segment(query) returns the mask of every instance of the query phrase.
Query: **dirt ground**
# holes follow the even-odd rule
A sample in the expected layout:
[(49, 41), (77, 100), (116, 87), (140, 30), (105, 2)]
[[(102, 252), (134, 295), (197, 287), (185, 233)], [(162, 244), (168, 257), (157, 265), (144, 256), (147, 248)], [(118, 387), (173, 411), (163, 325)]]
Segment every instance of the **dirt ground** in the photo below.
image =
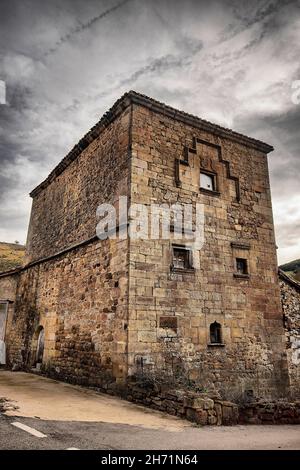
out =
[(173, 430), (181, 429), (185, 426), (190, 426), (189, 422), (136, 405), (124, 400), (95, 392), (85, 388), (68, 384), (32, 374), (18, 372), (0, 371), (0, 396), (7, 398), (17, 406), (18, 410), (7, 411), (7, 415), (30, 417), (37, 417), (43, 420), (70, 421), (100, 422), (125, 424), (155, 428), (166, 427)]

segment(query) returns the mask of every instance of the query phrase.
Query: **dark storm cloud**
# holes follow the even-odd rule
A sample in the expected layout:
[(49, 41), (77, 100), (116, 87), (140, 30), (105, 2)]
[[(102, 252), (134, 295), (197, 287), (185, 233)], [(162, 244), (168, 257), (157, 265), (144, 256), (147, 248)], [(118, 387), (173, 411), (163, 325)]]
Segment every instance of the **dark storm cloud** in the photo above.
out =
[(129, 77), (120, 81), (119, 86), (130, 85), (134, 83), (139, 79), (145, 75), (150, 74), (158, 74), (166, 72), (168, 70), (176, 70), (176, 68), (180, 68), (188, 65), (192, 59), (192, 57), (202, 49), (203, 45), (202, 41), (190, 41), (186, 38), (185, 38), (189, 46), (189, 52), (183, 55), (175, 56), (170, 54), (156, 59), (150, 59), (149, 63), (143, 67), (137, 70)]
[(80, 24), (72, 29), (71, 31), (63, 36), (56, 42), (55, 46), (45, 53), (46, 57), (54, 53), (66, 42), (71, 40), (75, 36), (80, 33), (89, 28), (96, 23), (105, 18), (112, 13), (123, 6), (132, 0), (124, 0), (102, 12), (85, 23), (84, 24)]
[(300, 28), (299, 2), (291, 0), (265, 0), (254, 2), (235, 0), (212, 1), (136, 0), (49, 0), (45, 3), (38, 0), (2, 0), (0, 23), (0, 79), (5, 80), (7, 87), (8, 104), (0, 107), (0, 240), (24, 240), (30, 205), (27, 193), (45, 177), (64, 155), (101, 116), (121, 94), (130, 89), (135, 89), (176, 107), (274, 144), (275, 150), (269, 157), (277, 237), (282, 262), (299, 255), (300, 194), (298, 184), (300, 145), (299, 140), (300, 105), (292, 104), (291, 87), (293, 80), (300, 80), (299, 60)]
[[(271, 153), (269, 158), (273, 190), (280, 189), (280, 196), (289, 195), (291, 191), (297, 192), (299, 188), (300, 162), (300, 140), (299, 136), (300, 116), (300, 106), (295, 106), (279, 115), (267, 115), (259, 116), (255, 115), (237, 119), (237, 125), (243, 133), (249, 131), (251, 135), (261, 138), (264, 134), (270, 136), (269, 139), (274, 147), (274, 152)], [(284, 180), (287, 184), (282, 184)]]
[[(263, 2), (256, 2), (256, 6), (253, 8), (253, 2), (236, 0), (234, 1), (226, 2), (229, 8), (233, 7), (233, 16), (239, 21), (234, 27), (231, 23), (226, 33), (231, 36), (235, 35), (241, 31), (249, 28), (256, 24), (264, 25), (264, 32), (262, 33), (262, 37), (265, 35), (267, 30), (273, 30), (277, 22), (273, 20), (282, 9), (283, 7), (290, 6), (295, 9), (299, 6), (295, 0), (278, 0)], [(223, 40), (226, 39), (224, 35)]]
[(274, 147), (274, 152), (270, 153), (269, 160), (270, 176), (273, 199), (273, 208), (276, 222), (275, 226), (277, 242), (279, 249), (280, 260), (283, 262), (289, 259), (299, 258), (300, 250), (299, 242), (300, 238), (300, 192), (299, 188), (300, 166), (300, 140), (299, 136), (300, 114), (300, 105), (294, 106), (280, 114), (259, 116), (255, 115), (239, 120), (240, 129), (260, 138), (264, 135), (268, 135), (268, 139)]
[[(171, 54), (161, 57), (153, 59), (151, 58), (148, 59), (148, 64), (136, 70), (128, 77), (118, 81), (114, 87), (107, 88), (102, 92), (96, 95), (97, 100), (98, 99), (109, 96), (114, 92), (125, 87), (131, 87), (140, 79), (146, 76), (154, 76), (169, 71), (176, 72), (176, 68), (181, 68), (190, 64), (193, 56), (202, 49), (203, 46), (202, 41), (193, 41), (191, 45), (189, 38), (185, 38), (186, 43), (189, 43), (190, 47), (188, 52), (179, 54), (176, 56)], [(71, 109), (78, 106), (78, 102), (74, 102), (68, 109)], [(93, 95), (90, 99), (96, 99)]]

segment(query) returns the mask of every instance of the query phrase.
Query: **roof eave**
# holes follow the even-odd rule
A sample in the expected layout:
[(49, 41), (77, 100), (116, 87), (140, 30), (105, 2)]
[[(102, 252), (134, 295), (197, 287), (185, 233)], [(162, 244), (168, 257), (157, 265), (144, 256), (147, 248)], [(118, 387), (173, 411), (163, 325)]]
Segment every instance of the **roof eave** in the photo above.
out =
[(129, 91), (116, 101), (112, 107), (106, 112), (100, 120), (73, 148), (52, 171), (47, 178), (30, 192), (30, 197), (35, 197), (55, 179), (73, 161), (99, 136), (101, 132), (123, 112), (129, 105), (134, 104), (146, 107), (152, 111), (182, 122), (193, 127), (197, 128), (255, 149), (265, 154), (267, 154), (274, 150), (272, 146), (263, 142), (244, 135), (202, 119), (198, 117), (176, 109), (134, 91)]

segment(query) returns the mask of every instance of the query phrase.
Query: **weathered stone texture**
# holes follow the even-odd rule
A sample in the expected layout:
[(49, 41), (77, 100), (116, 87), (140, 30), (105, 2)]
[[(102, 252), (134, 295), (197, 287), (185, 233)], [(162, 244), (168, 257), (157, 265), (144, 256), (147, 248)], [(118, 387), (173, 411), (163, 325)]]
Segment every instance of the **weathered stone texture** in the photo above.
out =
[(300, 399), (300, 284), (288, 279), (288, 277), (281, 272), (280, 275), (280, 281), (281, 295), (284, 317), (284, 324), (285, 330), (288, 361), (288, 365), (290, 381), (290, 392), (292, 397), (295, 398)]
[(9, 301), (7, 310), (6, 329), (5, 327), (7, 337), (9, 335), (10, 327), (12, 319), (14, 312), (14, 305), (16, 294), (17, 285), (19, 277), (18, 273), (7, 276), (1, 277), (0, 273), (0, 300), (5, 301)]
[[(96, 209), (103, 201), (117, 205), (118, 195), (127, 195), (129, 170), (128, 159), (130, 120), (130, 107), (126, 108), (85, 148), (77, 158), (45, 185), (34, 192), (27, 247), (27, 259), (29, 263), (16, 277), (14, 309), (9, 317), (6, 337), (8, 362), (16, 367), (30, 368), (35, 365), (39, 331), (42, 326), (45, 332), (45, 343), (42, 368), (49, 374), (76, 383), (82, 383), (100, 386), (113, 380), (122, 380), (127, 374), (126, 350), (127, 346), (128, 285), (128, 240), (99, 240), (96, 236)], [(0, 278), (0, 299), (5, 295), (6, 284), (10, 281), (10, 276)]]
[[(170, 240), (130, 240), (129, 311), (129, 369), (132, 374), (139, 370), (140, 363), (150, 371), (156, 368), (169, 372), (174, 367), (205, 387), (214, 387), (234, 399), (250, 389), (259, 397), (286, 394), (287, 375), (276, 257), (266, 154), (197, 129), (142, 107), (134, 106), (132, 136), (131, 202), (147, 204), (156, 203), (203, 203), (205, 207), (205, 243), (200, 252), (200, 270), (178, 273), (171, 271), (172, 249)], [(219, 194), (206, 194), (199, 191), (200, 167), (217, 173)], [(176, 334), (163, 336), (159, 326), (160, 316), (175, 316), (179, 322)], [(215, 321), (222, 325), (223, 346), (209, 346), (209, 325)], [(234, 278), (234, 259), (240, 256), (248, 260), (250, 275), (245, 278)], [(176, 159), (183, 159), (188, 147), (188, 164), (179, 164), (179, 174), (175, 175)], [(232, 176), (237, 178), (240, 195), (239, 203), (236, 182)], [(239, 242), (242, 247), (233, 247), (231, 242)], [(222, 149), (221, 161), (218, 146)], [(200, 143), (195, 145), (195, 137)]]
[(205, 393), (196, 392), (185, 390), (176, 389), (162, 390), (156, 390), (129, 382), (127, 388), (125, 397), (129, 400), (139, 404), (146, 405), (154, 409), (187, 419), (199, 425), (234, 425), (238, 423), (239, 417), (238, 405), (215, 397), (211, 398)]
[(74, 383), (82, 383), (101, 386), (103, 379), (122, 378), (126, 377), (127, 317), (127, 240), (107, 240), (95, 242), (87, 246), (79, 248), (54, 260), (39, 264), (21, 273), (16, 295), (15, 312), (9, 326), (7, 346), (10, 364), (33, 366), (35, 359), (35, 333), (40, 325), (45, 328), (45, 347), (42, 367), (51, 374)]
[[(160, 380), (174, 384), (194, 386), (198, 389), (219, 391), (227, 400), (234, 401), (249, 392), (258, 397), (278, 397), (287, 394), (288, 376), (278, 278), (267, 162), (265, 144), (257, 145), (246, 138), (234, 137), (234, 133), (215, 127), (213, 132), (202, 129), (213, 128), (208, 124), (195, 127), (163, 108), (157, 111), (157, 106), (137, 104), (132, 96), (132, 102), (113, 118), (111, 114), (100, 135), (89, 134), (84, 140), (90, 142), (80, 154), (33, 193), (33, 205), (28, 238), (27, 261), (32, 262), (20, 271), (14, 313), (9, 323), (7, 339), (9, 362), (28, 367), (33, 363), (37, 344), (37, 328), (44, 325), (45, 335), (44, 368), (48, 373), (69, 381), (97, 386), (102, 389), (113, 379), (124, 382), (127, 375)], [(103, 202), (116, 202), (119, 195), (129, 195), (132, 203), (152, 204), (175, 203), (205, 204), (205, 243), (200, 252), (200, 269), (188, 269), (180, 272), (172, 269), (172, 244), (170, 240), (144, 240), (138, 239), (101, 241), (91, 238), (95, 236), (97, 206)], [(213, 424), (220, 421), (220, 406), (226, 416), (226, 405), (216, 403), (214, 410), (203, 407), (197, 415), (198, 421)], [(217, 189), (211, 194), (199, 190), (200, 169), (216, 173)], [(222, 344), (210, 345), (209, 325), (218, 321), (222, 330)], [(248, 260), (249, 275), (237, 276), (234, 258), (244, 258)], [(167, 399), (163, 406), (172, 408), (171, 400)], [(76, 248), (71, 246), (86, 241)]]
[(95, 139), (90, 144), (79, 156), (76, 160), (72, 161), (52, 182), (34, 196), (26, 248), (26, 258), (27, 262), (46, 257), (72, 245), (83, 241), (90, 237), (95, 236), (95, 228), (97, 224), (96, 212), (97, 206), (105, 202), (115, 203), (120, 195), (126, 195), (128, 191), (128, 155), (130, 116), (129, 107)]
[(3, 300), (8, 300), (13, 302), (15, 300), (16, 290), (17, 283), (19, 274), (17, 273), (7, 276), (5, 276), (1, 277), (1, 272), (0, 274), (0, 284), (1, 294), (0, 299)]
[(298, 401), (293, 402), (283, 401), (266, 401), (268, 402), (261, 401), (245, 404), (239, 408), (239, 422), (242, 424), (300, 424), (300, 402)]

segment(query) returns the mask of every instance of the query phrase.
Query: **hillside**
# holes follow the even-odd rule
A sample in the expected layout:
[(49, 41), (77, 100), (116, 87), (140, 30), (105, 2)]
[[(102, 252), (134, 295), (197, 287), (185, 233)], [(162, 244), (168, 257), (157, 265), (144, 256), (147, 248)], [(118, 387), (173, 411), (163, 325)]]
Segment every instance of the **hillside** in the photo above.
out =
[(25, 253), (25, 246), (19, 244), (11, 243), (0, 242), (0, 272), (12, 269), (22, 265)]
[(285, 273), (289, 275), (294, 279), (300, 282), (300, 259), (298, 259), (293, 261), (292, 261), (281, 266), (280, 267)]

